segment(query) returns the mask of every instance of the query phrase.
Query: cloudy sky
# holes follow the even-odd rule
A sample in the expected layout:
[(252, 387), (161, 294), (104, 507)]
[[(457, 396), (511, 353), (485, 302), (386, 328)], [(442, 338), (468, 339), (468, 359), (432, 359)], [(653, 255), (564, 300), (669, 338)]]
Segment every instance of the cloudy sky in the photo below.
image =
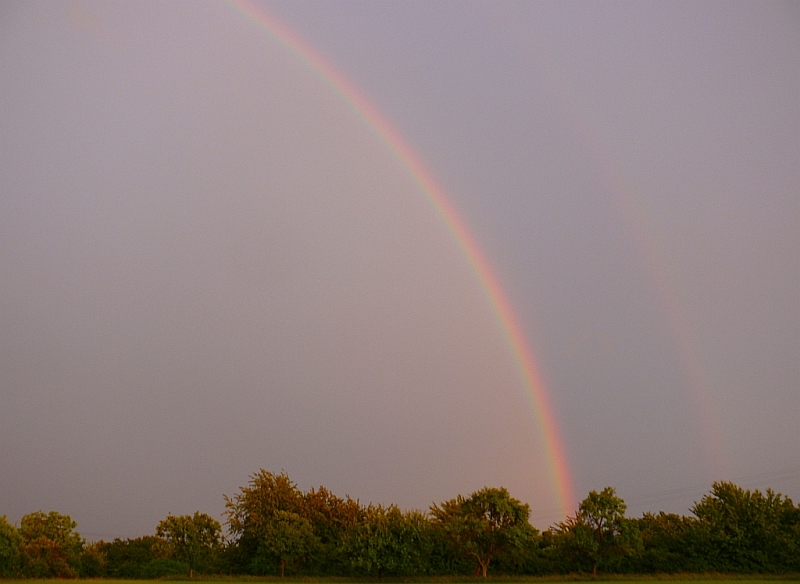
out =
[(323, 484), (339, 495), (421, 509), (461, 493), (501, 484), (531, 506), (533, 525), (546, 529), (593, 489), (614, 485), (633, 513), (662, 510), (684, 513), (719, 479), (800, 498), (800, 7), (797, 3), (262, 2), (264, 8), (361, 92), (434, 176), (488, 260), (532, 349), (566, 452), (574, 495), (565, 511), (554, 483), (539, 411), (522, 380), (507, 335), (462, 247), (405, 164), (345, 95), (289, 42), (231, 2), (5, 2), (0, 5), (0, 508), (12, 522), (38, 508), (70, 514), (89, 539), (150, 535), (166, 513), (223, 512), (223, 493), (231, 495), (258, 469), (286, 470), (303, 490)]

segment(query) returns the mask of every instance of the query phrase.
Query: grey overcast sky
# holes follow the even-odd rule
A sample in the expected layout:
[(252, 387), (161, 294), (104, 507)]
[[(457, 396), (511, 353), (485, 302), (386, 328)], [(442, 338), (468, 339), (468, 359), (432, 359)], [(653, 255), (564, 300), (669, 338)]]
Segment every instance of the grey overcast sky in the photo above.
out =
[[(286, 472), (304, 489), (323, 484), (339, 495), (421, 509), (459, 494), (501, 484), (532, 507), (532, 523), (542, 529), (562, 519), (534, 407), (522, 384), (509, 345), (462, 250), (403, 165), (330, 83), (277, 38), (227, 2), (2, 2), (0, 14), (0, 512), (16, 523), (27, 512), (52, 509), (72, 516), (89, 539), (148, 535), (167, 513), (223, 513), (223, 494), (234, 494), (258, 468)], [(661, 510), (685, 513), (719, 479), (800, 498), (800, 2), (293, 2), (261, 4), (351, 81), (409, 144), (444, 189), (490, 261), (533, 349), (563, 438), (577, 500), (609, 484), (628, 502), (631, 515)]]

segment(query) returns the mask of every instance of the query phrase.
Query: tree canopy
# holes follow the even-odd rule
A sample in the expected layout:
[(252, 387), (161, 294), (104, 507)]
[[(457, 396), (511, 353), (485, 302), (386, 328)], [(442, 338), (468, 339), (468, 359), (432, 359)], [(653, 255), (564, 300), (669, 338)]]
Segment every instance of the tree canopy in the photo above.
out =
[(76, 577), (147, 578), (209, 574), (394, 577), (476, 574), (539, 575), (577, 573), (640, 573), (713, 572), (772, 573), (800, 572), (800, 506), (778, 493), (745, 490), (729, 482), (714, 483), (710, 492), (695, 503), (689, 516), (661, 512), (626, 518), (626, 504), (611, 487), (589, 493), (572, 516), (541, 533), (528, 523), (529, 507), (501, 488), (486, 487), (467, 496), (460, 495), (424, 510), (403, 511), (395, 505), (363, 504), (347, 496), (339, 498), (323, 486), (304, 492), (285, 474), (260, 470), (237, 493), (224, 499), (229, 538), (223, 540), (221, 523), (205, 513), (176, 516), (169, 514), (156, 525), (155, 535), (87, 544), (76, 530), (76, 522), (66, 515), (39, 511), (23, 516), (18, 527), (0, 515), (0, 577)]
[(524, 544), (529, 540), (533, 529), (528, 523), (529, 507), (510, 496), (505, 488), (491, 488), (487, 487), (465, 498), (461, 496), (431, 507), (431, 514), (435, 521), (444, 531), (455, 547), (476, 561), (477, 567), (476, 572), (486, 577), (491, 560), (499, 553)]
[(619, 556), (631, 553), (637, 546), (639, 542), (635, 526), (625, 518), (626, 505), (612, 487), (606, 487), (599, 493), (593, 490), (580, 504), (576, 514), (557, 526), (557, 530), (561, 535), (560, 544), (568, 550), (585, 557), (590, 563), (593, 576), (597, 575), (598, 567), (602, 564), (608, 564)]
[(210, 516), (198, 511), (192, 515), (174, 516), (170, 514), (164, 520), (160, 521), (156, 529), (156, 535), (161, 541), (166, 556), (186, 563), (189, 567), (191, 577), (198, 568), (208, 566), (213, 554), (220, 549), (224, 541), (221, 524)]
[(76, 530), (77, 524), (70, 516), (51, 511), (47, 513), (38, 511), (22, 516), (19, 532), (23, 541), (22, 549), (23, 551), (24, 571), (37, 577), (74, 577), (78, 575), (84, 540)]
[(759, 491), (746, 490), (728, 482), (715, 482), (712, 487), (712, 491), (695, 504), (691, 511), (699, 520), (694, 539), (699, 546), (699, 552), (707, 557), (712, 566), (734, 566), (736, 570), (756, 572), (776, 570), (780, 566), (790, 566), (800, 571), (800, 507), (794, 506), (791, 500), (769, 489), (763, 494)]
[(21, 535), (17, 529), (11, 524), (7, 520), (6, 516), (0, 516), (0, 577), (8, 577), (17, 576), (21, 573), (22, 565), (22, 552), (23, 540)]

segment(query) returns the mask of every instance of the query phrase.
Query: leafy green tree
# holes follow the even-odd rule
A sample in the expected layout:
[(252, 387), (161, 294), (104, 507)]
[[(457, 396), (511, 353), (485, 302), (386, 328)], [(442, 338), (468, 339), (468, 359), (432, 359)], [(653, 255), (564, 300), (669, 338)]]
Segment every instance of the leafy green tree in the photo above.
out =
[(180, 576), (184, 577), (191, 572), (188, 564), (179, 560), (168, 558), (155, 558), (146, 564), (141, 571), (141, 578), (148, 579), (155, 579), (173, 576)]
[(715, 482), (712, 488), (712, 492), (693, 506), (692, 513), (699, 519), (692, 534), (695, 554), (701, 554), (708, 559), (711, 569), (751, 572), (766, 572), (800, 570), (800, 507), (795, 507), (791, 500), (768, 489), (764, 495), (759, 491), (745, 490), (730, 482)]
[(0, 516), (0, 577), (10, 577), (20, 575), (22, 564), (22, 555), (23, 539), (18, 530), (15, 526), (8, 522), (6, 516)]
[(576, 514), (557, 526), (557, 531), (560, 535), (560, 543), (568, 552), (572, 552), (587, 559), (591, 565), (592, 575), (596, 577), (599, 565), (605, 564), (622, 555), (631, 553), (639, 547), (639, 540), (633, 524), (625, 518), (626, 505), (612, 487), (607, 487), (599, 493), (591, 491), (588, 497), (582, 501)]
[(542, 534), (532, 526), (524, 532), (517, 545), (502, 550), (492, 559), (493, 570), (500, 574), (535, 575), (541, 575), (546, 573), (546, 563), (541, 552)]
[(285, 472), (275, 474), (262, 469), (257, 473), (252, 475), (248, 486), (240, 488), (240, 492), (233, 497), (225, 496), (227, 521), (228, 527), (251, 570), (257, 573), (264, 572), (263, 561), (275, 562), (279, 570), (284, 570), (289, 558), (295, 562), (303, 553), (294, 554), (290, 550), (283, 552), (284, 559), (279, 558), (278, 548), (284, 543), (274, 543), (274, 539), (283, 534), (285, 543), (295, 543), (303, 548), (310, 540), (305, 536), (309, 531), (313, 534), (310, 522), (302, 515), (304, 508), (303, 494)]
[(393, 575), (423, 574), (426, 570), (426, 560), (429, 553), (426, 544), (429, 520), (421, 513), (415, 511), (404, 513), (396, 506), (369, 505), (365, 510), (363, 520), (349, 530), (344, 546), (351, 569), (358, 574), (375, 575), (381, 578), (387, 573)]
[(687, 554), (687, 534), (697, 520), (671, 513), (658, 512), (658, 514), (646, 513), (640, 518), (636, 520), (631, 520), (640, 536), (642, 546), (640, 551), (633, 560), (634, 572), (649, 572), (670, 573), (690, 571), (693, 569), (692, 559)]
[(189, 573), (192, 578), (194, 571), (209, 566), (209, 561), (220, 549), (223, 543), (222, 527), (218, 521), (206, 514), (198, 511), (191, 515), (174, 516), (170, 514), (157, 525), (156, 534), (162, 543), (162, 548), (169, 558), (186, 563), (189, 567)]
[(80, 567), (79, 574), (80, 578), (100, 578), (106, 576), (106, 560), (104, 550), (104, 542), (100, 541), (91, 543), (85, 545), (82, 552), (80, 560)]
[(46, 514), (42, 510), (22, 516), (19, 532), (23, 539), (23, 548), (24, 572), (30, 577), (74, 577), (78, 575), (84, 540), (75, 530), (77, 524), (68, 516), (52, 511)]
[(496, 554), (520, 546), (529, 539), (532, 528), (528, 522), (529, 506), (511, 497), (505, 488), (485, 488), (465, 498), (460, 495), (456, 498), (431, 507), (431, 514), (434, 520), (444, 531), (454, 546), (466, 555), (474, 559), (477, 564), (476, 573), (486, 577), (491, 560)]
[(314, 563), (313, 570), (320, 574), (341, 574), (348, 570), (347, 561), (344, 557), (344, 542), (346, 535), (352, 527), (361, 523), (364, 517), (365, 510), (358, 502), (347, 497), (343, 499), (333, 494), (322, 485), (317, 489), (312, 489), (302, 496), (302, 510), (299, 514), (309, 520), (317, 540), (317, 544), (311, 552), (310, 557)]
[(232, 497), (224, 496), (228, 526), (231, 533), (237, 536), (247, 538), (251, 537), (257, 541), (261, 539), (261, 533), (272, 517), (279, 511), (298, 512), (302, 507), (302, 494), (294, 483), (284, 471), (278, 475), (262, 469), (257, 473), (251, 476), (247, 487), (241, 487), (239, 493)]
[(161, 540), (154, 536), (143, 536), (138, 538), (126, 539), (115, 539), (111, 542), (99, 542), (98, 546), (105, 559), (105, 575), (111, 578), (124, 579), (143, 578), (146, 567), (158, 557), (158, 548)]
[(284, 577), (286, 565), (291, 566), (306, 556), (315, 548), (318, 543), (311, 524), (307, 519), (294, 512), (278, 510), (266, 524), (263, 531), (262, 550), (277, 561), (280, 578)]

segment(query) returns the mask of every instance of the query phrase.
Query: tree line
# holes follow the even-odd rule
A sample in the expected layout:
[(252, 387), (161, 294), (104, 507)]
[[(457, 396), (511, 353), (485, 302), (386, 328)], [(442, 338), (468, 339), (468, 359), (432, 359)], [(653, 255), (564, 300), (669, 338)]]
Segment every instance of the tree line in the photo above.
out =
[(17, 528), (0, 515), (0, 577), (61, 577), (155, 578), (169, 575), (220, 574), (342, 576), (368, 577), (473, 574), (541, 575), (575, 573), (642, 573), (711, 572), (774, 573), (800, 572), (800, 506), (778, 493), (745, 490), (729, 482), (714, 483), (711, 491), (691, 508), (691, 517), (661, 512), (626, 518), (626, 505), (612, 487), (590, 492), (573, 515), (542, 532), (529, 523), (529, 506), (510, 496), (505, 488), (488, 488), (433, 505), (427, 512), (402, 510), (395, 505), (364, 505), (349, 497), (339, 498), (323, 486), (304, 492), (285, 474), (260, 470), (232, 497), (225, 496), (225, 532), (221, 523), (207, 514), (168, 516), (157, 524), (155, 534), (136, 538), (87, 543), (76, 530), (77, 525), (68, 515), (38, 511), (24, 516)]

